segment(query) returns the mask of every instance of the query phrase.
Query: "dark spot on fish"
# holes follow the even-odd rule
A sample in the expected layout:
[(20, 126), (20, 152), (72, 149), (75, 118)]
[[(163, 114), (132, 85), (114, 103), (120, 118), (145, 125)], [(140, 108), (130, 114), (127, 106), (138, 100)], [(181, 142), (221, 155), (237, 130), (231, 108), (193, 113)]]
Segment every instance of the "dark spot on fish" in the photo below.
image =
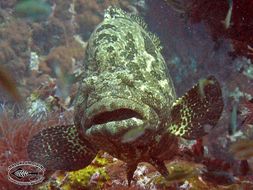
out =
[(149, 73), (151, 73), (151, 75), (156, 76), (154, 77), (158, 80), (161, 80), (162, 79), (160, 75), (156, 72), (153, 70)]
[(102, 34), (99, 35), (97, 39), (94, 40), (94, 45), (96, 46), (100, 44), (100, 41), (104, 41), (105, 40), (109, 43), (116, 42), (117, 41), (117, 37), (114, 35), (102, 33)]
[(156, 52), (155, 46), (152, 41), (146, 34), (142, 32), (143, 37), (144, 39), (144, 43), (145, 49), (147, 52), (148, 53), (154, 57), (155, 59), (157, 55)]
[[(134, 75), (135, 80), (139, 81), (137, 80), (141, 81), (145, 81), (145, 80), (144, 76), (140, 73), (136, 73), (138, 74), (134, 74)], [(135, 70), (138, 69), (140, 68), (134, 67), (133, 69), (132, 67), (133, 71), (135, 68)]]
[(126, 57), (126, 52), (124, 51), (123, 50), (120, 54), (121, 57)]
[(115, 57), (110, 57), (108, 61), (109, 61), (110, 65), (115, 65)]
[(129, 60), (133, 60), (134, 56), (135, 58), (134, 54), (130, 53), (129, 53), (126, 58)]
[(105, 29), (113, 29), (116, 27), (113, 25), (109, 24), (105, 24), (101, 26), (96, 30), (97, 33)]
[(181, 128), (179, 132), (181, 134), (185, 133), (184, 132), (183, 128)]
[[(140, 68), (138, 64), (134, 62), (129, 62), (128, 65), (127, 65), (130, 70), (133, 71), (134, 77), (138, 77), (139, 75), (143, 75), (137, 70), (140, 70)], [(136, 72), (137, 71), (139, 72)]]
[(129, 41), (134, 41), (134, 40), (132, 35), (129, 31), (126, 36), (126, 40)]
[(123, 82), (121, 83), (125, 84), (130, 87), (134, 87), (134, 81), (129, 79), (130, 78), (126, 77), (119, 76), (116, 78), (118, 78)]
[(126, 36), (127, 45), (126, 45), (125, 49), (127, 53), (126, 58), (128, 60), (133, 60), (133, 59), (137, 53), (137, 51), (135, 47), (134, 40), (132, 35), (129, 31)]
[(110, 53), (115, 49), (111, 46), (110, 45), (107, 49), (107, 52)]

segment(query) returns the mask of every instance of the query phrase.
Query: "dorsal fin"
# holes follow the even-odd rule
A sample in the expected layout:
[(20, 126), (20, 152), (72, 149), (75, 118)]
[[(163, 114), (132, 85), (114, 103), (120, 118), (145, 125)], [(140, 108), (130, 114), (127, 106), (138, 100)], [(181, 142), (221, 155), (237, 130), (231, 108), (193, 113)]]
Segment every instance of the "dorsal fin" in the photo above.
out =
[(146, 32), (147, 35), (155, 46), (159, 51), (163, 48), (162, 47), (160, 44), (160, 41), (158, 37), (154, 34), (148, 31), (148, 29), (147, 25), (143, 19), (137, 15), (128, 13), (119, 8), (114, 6), (111, 6), (107, 8), (104, 15), (104, 19), (120, 18), (124, 18), (132, 21), (136, 23), (142, 27)]
[(128, 18), (126, 17), (130, 17), (129, 16), (126, 12), (119, 8), (115, 6), (109, 6), (105, 11), (104, 15), (104, 19), (120, 18), (124, 17)]
[(216, 125), (221, 115), (224, 106), (223, 102), (221, 89), (219, 84), (215, 77), (211, 76), (206, 79), (203, 79), (196, 85), (191, 89), (182, 97), (177, 100), (173, 105), (171, 113), (171, 124), (168, 128), (169, 133), (182, 137), (186, 139), (196, 139), (208, 133), (207, 132), (208, 128), (212, 127)]

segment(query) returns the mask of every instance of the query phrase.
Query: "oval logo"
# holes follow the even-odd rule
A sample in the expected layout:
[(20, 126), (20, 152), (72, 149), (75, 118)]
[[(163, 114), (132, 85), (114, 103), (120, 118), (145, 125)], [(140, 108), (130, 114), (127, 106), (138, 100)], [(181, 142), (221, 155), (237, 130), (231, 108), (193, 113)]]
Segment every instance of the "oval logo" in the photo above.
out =
[(45, 170), (43, 166), (42, 165), (35, 162), (27, 161), (23, 161), (12, 164), (8, 168), (8, 179), (12, 182), (19, 185), (32, 185), (40, 183), (44, 180), (44, 174)]

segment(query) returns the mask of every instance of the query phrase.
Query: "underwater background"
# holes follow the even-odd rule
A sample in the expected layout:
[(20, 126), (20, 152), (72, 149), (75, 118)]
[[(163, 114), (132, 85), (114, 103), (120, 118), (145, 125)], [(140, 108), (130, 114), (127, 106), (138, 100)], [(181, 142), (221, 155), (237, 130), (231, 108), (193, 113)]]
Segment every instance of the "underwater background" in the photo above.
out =
[[(0, 153), (0, 190), (29, 189), (61, 189), (65, 190), (74, 189), (178, 189), (182, 190), (221, 189), (253, 189), (253, 63), (253, 2), (248, 0), (98, 0), (0, 0)], [(71, 172), (58, 171), (53, 173), (46, 173), (46, 180), (42, 183), (32, 186), (20, 186), (9, 181), (7, 167), (16, 162), (28, 160), (26, 148), (29, 138), (44, 128), (54, 125), (60, 125), (73, 123), (73, 106), (78, 87), (78, 76), (82, 71), (82, 64), (85, 58), (85, 51), (89, 37), (94, 29), (103, 20), (104, 10), (111, 5), (117, 6), (130, 13), (142, 17), (147, 24), (149, 30), (158, 36), (163, 47), (162, 53), (166, 61), (178, 97), (182, 95), (196, 83), (210, 75), (214, 75), (221, 84), (224, 103), (224, 109), (221, 117), (216, 127), (211, 130), (207, 136), (197, 140), (187, 141), (182, 145), (189, 149), (189, 155), (195, 155), (191, 161), (176, 160), (165, 164), (171, 175), (170, 180), (166, 180), (148, 163), (139, 163), (130, 187), (128, 187), (126, 173), (126, 164), (101, 150), (91, 164), (82, 170)]]

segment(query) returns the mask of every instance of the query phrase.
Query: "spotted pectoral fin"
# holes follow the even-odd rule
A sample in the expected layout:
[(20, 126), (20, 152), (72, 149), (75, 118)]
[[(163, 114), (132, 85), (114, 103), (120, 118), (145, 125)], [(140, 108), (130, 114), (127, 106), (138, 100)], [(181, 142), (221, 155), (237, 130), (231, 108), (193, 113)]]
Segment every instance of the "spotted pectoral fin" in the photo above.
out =
[(31, 160), (41, 164), (48, 170), (61, 170), (68, 171), (77, 170), (85, 167), (90, 164), (96, 155), (97, 151), (93, 148), (91, 144), (79, 134), (77, 128), (73, 125), (54, 126), (47, 128), (43, 130), (31, 138), (31, 139), (28, 143), (27, 149), (28, 155)]
[(222, 92), (219, 84), (215, 77), (211, 76), (206, 79), (199, 80), (201, 81), (191, 89), (182, 97), (177, 100), (173, 105), (171, 113), (171, 124), (168, 129), (169, 132), (177, 136), (180, 136), (187, 139), (195, 139), (201, 137), (206, 134), (210, 127), (212, 127), (216, 125), (221, 115), (224, 106), (222, 96)]

